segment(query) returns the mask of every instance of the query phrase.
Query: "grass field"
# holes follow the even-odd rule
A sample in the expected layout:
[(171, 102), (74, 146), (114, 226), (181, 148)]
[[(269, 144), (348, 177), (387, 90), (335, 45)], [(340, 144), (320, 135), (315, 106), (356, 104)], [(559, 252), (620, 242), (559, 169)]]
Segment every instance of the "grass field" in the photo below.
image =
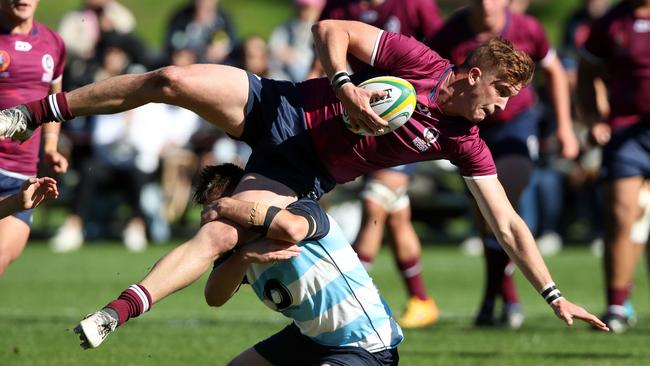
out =
[[(202, 281), (157, 304), (151, 312), (119, 329), (98, 350), (82, 351), (72, 329), (82, 316), (105, 304), (128, 285), (140, 279), (155, 260), (170, 249), (171, 245), (154, 247), (142, 254), (130, 254), (118, 245), (92, 245), (74, 254), (53, 255), (43, 243), (31, 242), (18, 262), (13, 264), (0, 282), (0, 365), (222, 365), (245, 348), (280, 329), (288, 322), (262, 305), (246, 287), (221, 309), (212, 309), (203, 304)], [(647, 365), (650, 358), (649, 339), (648, 294), (644, 271), (640, 271), (634, 303), (640, 315), (639, 325), (624, 335), (603, 334), (591, 331), (584, 323), (568, 328), (555, 318), (543, 301), (520, 276), (518, 282), (528, 319), (520, 331), (474, 329), (470, 326), (472, 316), (478, 302), (482, 276), (482, 259), (464, 257), (454, 248), (426, 247), (423, 259), (427, 284), (441, 307), (441, 320), (433, 327), (405, 332), (406, 339), (400, 348), (401, 365), (500, 365)], [(555, 278), (565, 295), (595, 311), (602, 310), (602, 285), (599, 261), (582, 248), (568, 250), (548, 261)], [(382, 252), (372, 275), (395, 312), (399, 312), (404, 302), (403, 289), (396, 275), (388, 252)]]

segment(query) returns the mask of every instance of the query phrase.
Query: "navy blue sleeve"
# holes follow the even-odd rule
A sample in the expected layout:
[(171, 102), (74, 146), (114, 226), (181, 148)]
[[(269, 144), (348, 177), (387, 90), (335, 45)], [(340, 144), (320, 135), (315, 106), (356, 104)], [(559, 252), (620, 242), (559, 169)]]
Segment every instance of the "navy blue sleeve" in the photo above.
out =
[(293, 214), (303, 216), (315, 226), (315, 230), (312, 235), (308, 236), (303, 240), (315, 240), (320, 239), (327, 235), (330, 229), (330, 223), (327, 215), (317, 201), (307, 198), (303, 198), (291, 204), (286, 209)]

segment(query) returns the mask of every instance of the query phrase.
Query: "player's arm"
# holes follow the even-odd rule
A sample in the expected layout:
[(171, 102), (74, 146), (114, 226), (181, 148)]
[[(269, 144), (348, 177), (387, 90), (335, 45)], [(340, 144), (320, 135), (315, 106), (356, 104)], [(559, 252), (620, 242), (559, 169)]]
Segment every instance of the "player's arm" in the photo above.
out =
[[(66, 172), (68, 167), (68, 161), (58, 150), (58, 144), (61, 126), (61, 123), (44, 123), (42, 126), (43, 131), (42, 135), (43, 143), (43, 151), (45, 160), (52, 169), (52, 172), (58, 174), (62, 174)], [(62, 82), (59, 77), (59, 80), (51, 85), (49, 91), (51, 95), (62, 91)]]
[(324, 20), (315, 24), (312, 28), (317, 55), (325, 72), (331, 83), (337, 96), (343, 103), (348, 113), (353, 128), (359, 127), (372, 132), (379, 131), (388, 124), (371, 110), (369, 103), (371, 98), (384, 96), (384, 92), (374, 92), (355, 87), (347, 74), (347, 55), (351, 54), (364, 63), (372, 64), (374, 53), (382, 31), (378, 28), (356, 21), (330, 20)]
[(20, 191), (0, 201), (0, 219), (10, 215), (16, 212), (34, 208), (44, 201), (55, 199), (58, 197), (58, 192), (55, 179), (47, 177), (41, 178), (30, 178), (22, 184)]
[(251, 263), (268, 263), (276, 261), (286, 260), (299, 255), (300, 249), (295, 245), (291, 245), (287, 247), (287, 243), (263, 238), (238, 247), (234, 250), (226, 257), (217, 261), (205, 285), (204, 294), (206, 301), (210, 306), (219, 307), (226, 303), (237, 291), (245, 278), (246, 271)]
[(573, 317), (590, 323), (602, 329), (608, 330), (604, 323), (581, 307), (570, 302), (563, 297), (559, 293), (554, 291), (559, 297), (544, 292), (553, 282), (550, 274), (538, 250), (531, 232), (509, 202), (504, 190), (496, 177), (479, 179), (465, 179), (467, 185), (474, 197), (482, 214), (504, 249), (537, 291), (541, 293), (550, 304), (557, 316), (562, 319), (570, 326), (573, 322)]
[(265, 237), (291, 243), (296, 243), (313, 234), (316, 231), (314, 219), (308, 215), (301, 215), (295, 214), (286, 209), (281, 209), (274, 206), (268, 206), (259, 202), (248, 202), (228, 197), (224, 197), (207, 206), (202, 216), (202, 221), (211, 221), (221, 217), (232, 221), (240, 225), (246, 229), (256, 230)]
[(557, 125), (557, 138), (560, 143), (562, 156), (567, 159), (572, 159), (576, 158), (579, 152), (579, 145), (573, 129), (570, 105), (570, 97), (569, 82), (564, 67), (563, 67), (557, 54), (553, 51), (542, 61), (541, 65), (546, 77), (548, 83), (550, 99), (554, 108)]
[(604, 122), (609, 108), (606, 87), (604, 87), (603, 76), (605, 72), (603, 64), (597, 57), (592, 55), (583, 49), (580, 53), (578, 70), (577, 93), (578, 108), (583, 118), (591, 128), (591, 138), (597, 145), (604, 145), (609, 142), (611, 135), (611, 130), (608, 124)]

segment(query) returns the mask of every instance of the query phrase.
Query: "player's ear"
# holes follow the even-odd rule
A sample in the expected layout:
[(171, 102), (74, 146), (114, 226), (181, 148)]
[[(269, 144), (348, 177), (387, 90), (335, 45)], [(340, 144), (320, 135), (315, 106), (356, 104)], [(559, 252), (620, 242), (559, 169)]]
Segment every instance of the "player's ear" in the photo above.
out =
[(471, 86), (474, 86), (479, 80), (482, 75), (482, 72), (480, 68), (476, 67), (472, 67), (468, 72), (468, 81)]

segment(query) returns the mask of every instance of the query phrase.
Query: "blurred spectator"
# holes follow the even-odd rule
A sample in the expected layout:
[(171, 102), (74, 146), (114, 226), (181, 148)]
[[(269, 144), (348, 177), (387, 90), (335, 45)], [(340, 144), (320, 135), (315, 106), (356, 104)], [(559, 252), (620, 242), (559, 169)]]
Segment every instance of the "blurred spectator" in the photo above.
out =
[(242, 68), (255, 74), (261, 77), (268, 77), (269, 69), (268, 51), (266, 42), (261, 36), (248, 36), (243, 42), (241, 48), (240, 58), (239, 62)]
[(87, 59), (94, 57), (96, 46), (100, 39), (102, 33), (114, 32), (122, 34), (127, 34), (132, 32), (135, 27), (135, 19), (132, 13), (126, 8), (115, 0), (83, 0), (80, 8), (64, 14), (59, 25), (59, 33), (64, 40), (69, 56)]
[[(178, 107), (159, 104), (149, 104), (134, 110), (114, 115), (102, 115), (93, 117), (91, 144), (92, 155), (81, 162), (80, 180), (77, 186), (71, 214), (50, 241), (53, 251), (64, 252), (77, 249), (82, 245), (84, 238), (84, 230), (92, 236), (106, 235), (102, 231), (106, 225), (93, 225), (92, 219), (97, 208), (110, 209), (109, 194), (117, 190), (131, 209), (131, 217), (122, 233), (124, 243), (130, 251), (143, 251), (147, 244), (146, 228), (148, 224), (157, 224), (155, 234), (164, 240), (168, 230), (160, 219), (160, 194), (150, 185), (156, 177), (160, 156), (164, 147), (185, 144), (198, 125), (198, 115)], [(116, 35), (102, 39), (101, 55), (102, 64), (95, 74), (95, 80), (100, 80), (134, 70), (139, 71), (143, 70), (133, 64), (124, 48), (123, 38)], [(152, 201), (156, 203), (156, 207), (151, 208)]]
[(237, 38), (235, 30), (229, 17), (218, 4), (218, 0), (191, 0), (187, 5), (175, 13), (170, 20), (165, 38), (165, 55), (170, 58), (175, 49), (192, 49), (198, 56), (198, 62), (219, 63), (228, 63), (228, 58), (237, 44)]
[(270, 55), (269, 66), (270, 71), (269, 76), (274, 79), (288, 80), (296, 82), (305, 80), (314, 60), (315, 55), (311, 30), (311, 26), (318, 20), (322, 9), (326, 0), (294, 0), (295, 11), (294, 18), (274, 29), (269, 39), (269, 51)]

